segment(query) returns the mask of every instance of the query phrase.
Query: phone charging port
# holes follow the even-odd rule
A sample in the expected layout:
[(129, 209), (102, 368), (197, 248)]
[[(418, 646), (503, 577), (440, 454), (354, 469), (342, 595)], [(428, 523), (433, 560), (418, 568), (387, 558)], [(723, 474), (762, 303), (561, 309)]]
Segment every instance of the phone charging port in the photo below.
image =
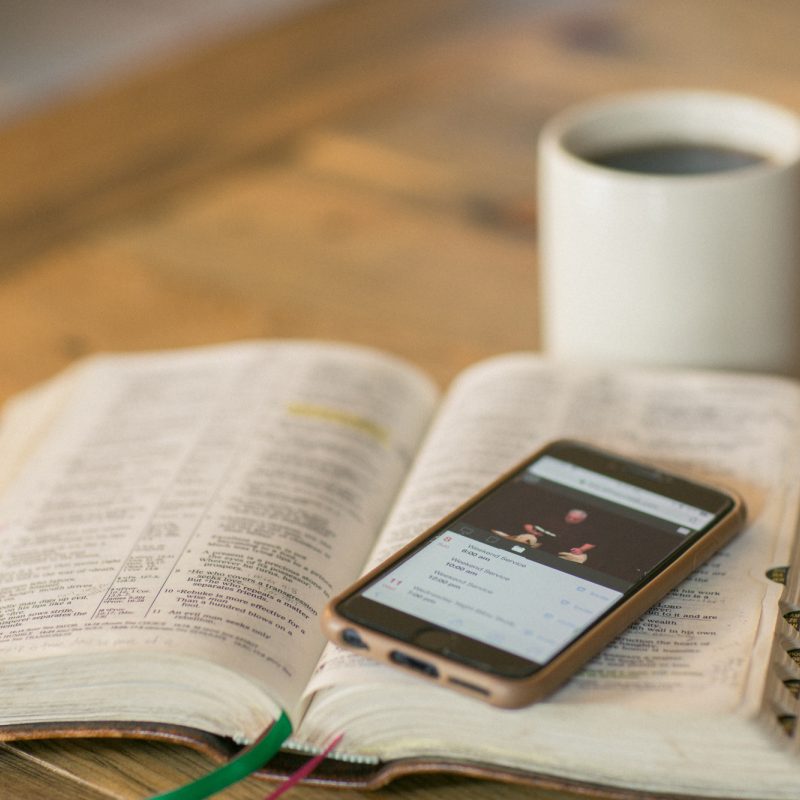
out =
[(360, 649), (368, 649), (368, 645), (362, 640), (358, 632), (353, 629), (347, 628), (342, 631), (341, 638), (344, 643), (352, 647)]
[(390, 653), (390, 659), (396, 663), (405, 666), (434, 678), (438, 677), (439, 674), (437, 668), (432, 664), (408, 655), (396, 650)]

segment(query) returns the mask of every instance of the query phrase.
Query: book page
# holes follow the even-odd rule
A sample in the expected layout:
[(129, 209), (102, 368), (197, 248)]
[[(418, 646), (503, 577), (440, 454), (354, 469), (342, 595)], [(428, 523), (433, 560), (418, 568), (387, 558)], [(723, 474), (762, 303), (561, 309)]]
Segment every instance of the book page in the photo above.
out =
[[(356, 577), (432, 414), (436, 391), (427, 379), (397, 360), (354, 347), (299, 343), (255, 343), (158, 354), (95, 358), (73, 374), (66, 403), (43, 442), (8, 489), (0, 506), (3, 543), (0, 553), (0, 657), (4, 662), (66, 654), (135, 650), (187, 654), (225, 665), (270, 687), (284, 707), (291, 710), (324, 644), (316, 617), (333, 589)], [(41, 421), (44, 401), (31, 399)]]
[[(600, 654), (549, 702), (579, 705), (608, 703), (646, 708), (671, 707), (677, 700), (701, 708), (731, 708), (746, 704), (752, 712), (759, 704), (780, 589), (763, 575), (769, 567), (787, 562), (798, 503), (800, 395), (795, 384), (778, 379), (717, 374), (556, 368), (530, 355), (502, 357), (471, 369), (453, 386), (367, 566), (376, 564), (548, 439), (564, 436), (586, 441), (740, 490), (751, 510), (751, 522), (743, 533)], [(310, 685), (308, 694), (339, 684), (412, 680), (404, 675), (329, 646)]]

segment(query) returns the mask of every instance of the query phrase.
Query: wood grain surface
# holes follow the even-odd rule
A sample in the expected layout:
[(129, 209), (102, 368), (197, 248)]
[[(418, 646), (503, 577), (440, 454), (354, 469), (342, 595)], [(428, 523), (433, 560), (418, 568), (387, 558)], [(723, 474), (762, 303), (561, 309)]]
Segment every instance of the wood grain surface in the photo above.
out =
[[(566, 105), (598, 94), (655, 87), (715, 88), (753, 93), (800, 111), (800, 4), (790, 0), (643, 0), (590, 2), (513, 0), (340, 0), (269, 27), (257, 29), (85, 96), (66, 98), (61, 104), (0, 130), (0, 397), (6, 398), (91, 352), (172, 347), (253, 337), (333, 338), (370, 344), (412, 359), (444, 385), (464, 366), (493, 353), (537, 347), (535, 140), (542, 121)], [(46, 741), (0, 746), (0, 799), (141, 798), (202, 774), (209, 764), (189, 750), (142, 742)], [(371, 796), (446, 800), (554, 800), (567, 795), (458, 778), (407, 778)], [(364, 798), (364, 792), (299, 788), (293, 796), (310, 800)], [(221, 797), (262, 798), (270, 785), (249, 779)]]

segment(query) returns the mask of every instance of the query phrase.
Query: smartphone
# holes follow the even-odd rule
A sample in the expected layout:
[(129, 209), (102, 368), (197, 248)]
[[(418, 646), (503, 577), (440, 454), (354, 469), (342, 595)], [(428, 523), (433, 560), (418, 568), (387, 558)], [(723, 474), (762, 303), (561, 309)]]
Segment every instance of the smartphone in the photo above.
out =
[(520, 707), (548, 695), (743, 527), (745, 506), (735, 494), (575, 441), (554, 441), (523, 461), (331, 601), (323, 613), (323, 628), (332, 642), (501, 707)]

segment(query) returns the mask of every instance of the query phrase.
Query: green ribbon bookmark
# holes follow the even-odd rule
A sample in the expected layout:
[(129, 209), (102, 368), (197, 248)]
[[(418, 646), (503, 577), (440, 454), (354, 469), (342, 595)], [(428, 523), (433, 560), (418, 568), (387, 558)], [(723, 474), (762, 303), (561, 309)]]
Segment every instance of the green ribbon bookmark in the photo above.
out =
[(191, 783), (155, 796), (150, 800), (202, 800), (226, 788), (249, 775), (267, 763), (279, 750), (282, 744), (292, 734), (292, 725), (283, 711), (280, 716), (265, 734), (229, 762)]

